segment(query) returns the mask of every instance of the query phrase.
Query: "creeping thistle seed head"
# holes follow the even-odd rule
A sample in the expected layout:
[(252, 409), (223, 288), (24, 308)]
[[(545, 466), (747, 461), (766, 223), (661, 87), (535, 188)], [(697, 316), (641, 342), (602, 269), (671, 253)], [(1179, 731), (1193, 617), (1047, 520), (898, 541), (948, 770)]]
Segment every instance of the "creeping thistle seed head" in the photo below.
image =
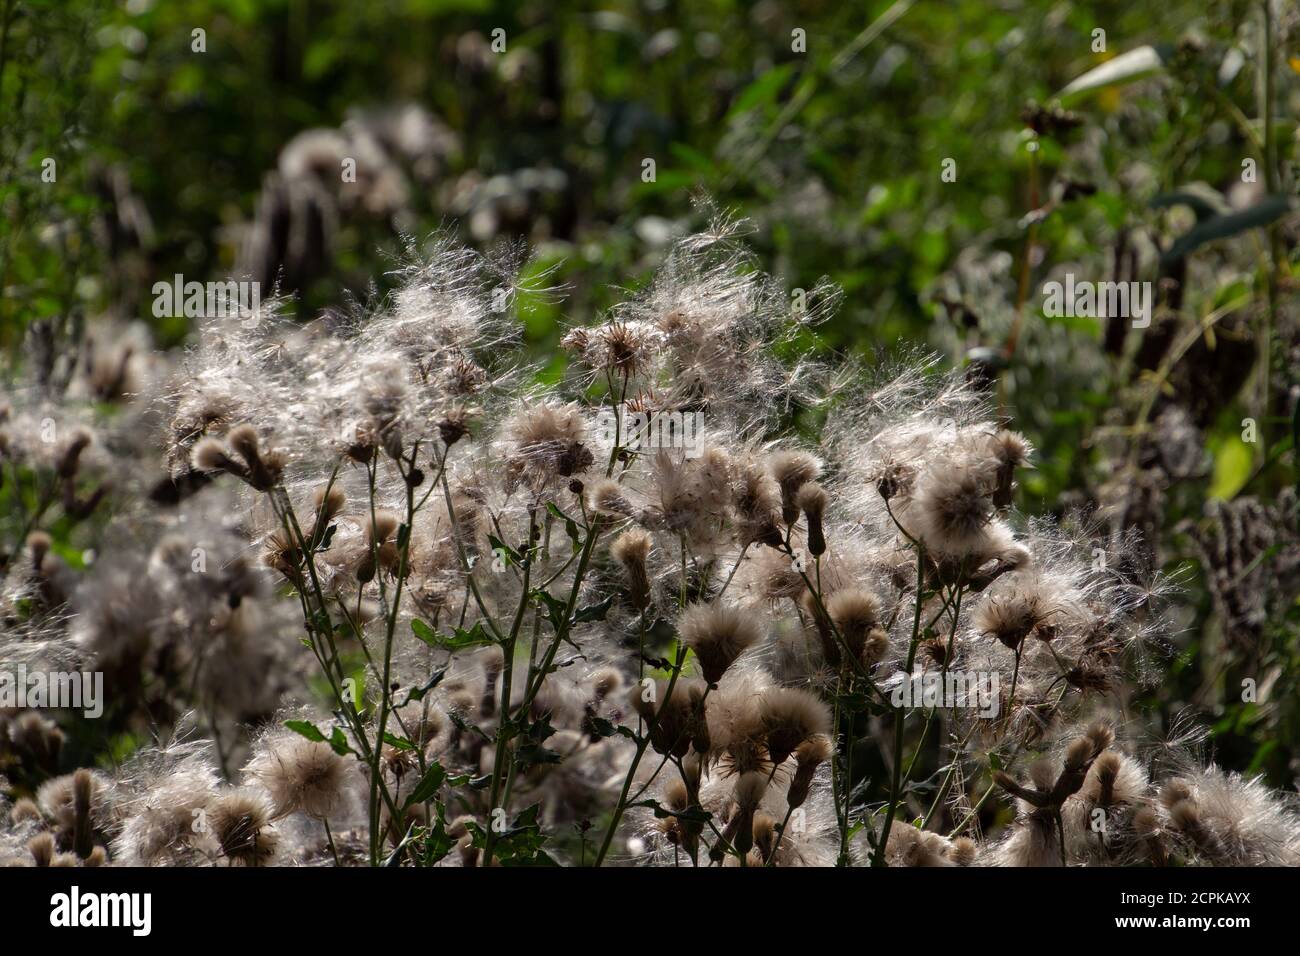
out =
[(978, 633), (993, 637), (1010, 649), (1015, 650), (1031, 635), (1048, 642), (1056, 636), (1056, 624), (1065, 600), (1059, 600), (1050, 593), (1051, 585), (1039, 577), (1026, 578), (1007, 576), (988, 592), (975, 610), (974, 625)]
[(613, 479), (602, 478), (587, 488), (588, 507), (593, 511), (618, 517), (633, 517), (634, 508), (623, 486)]
[(1026, 465), (1032, 452), (1032, 447), (1022, 434), (1005, 429), (1001, 429), (987, 439), (988, 451), (996, 463), (996, 489), (993, 494), (993, 505), (999, 509), (1005, 509), (1012, 503), (1014, 493), (1016, 469)]
[(238, 456), (242, 458), (246, 466), (244, 479), (257, 491), (268, 491), (279, 482), (284, 463), (282, 456), (276, 452), (265, 452), (261, 450), (257, 431), (250, 423), (234, 426), (227, 434), (226, 441)]
[(1065, 759), (1065, 766), (1067, 770), (1076, 771), (1089, 764), (1093, 758), (1094, 750), (1092, 742), (1086, 738), (1077, 738), (1072, 741), (1067, 749)]
[(796, 499), (802, 487), (820, 476), (822, 471), (822, 463), (814, 456), (805, 452), (794, 450), (783, 450), (770, 455), (768, 462), (770, 470), (780, 489), (782, 504), (782, 519), (787, 526), (791, 525), (797, 520), (799, 509)]
[(826, 542), (824, 528), (824, 518), (828, 497), (824, 489), (817, 482), (809, 481), (801, 486), (797, 492), (795, 504), (797, 508), (803, 511), (807, 524), (807, 534), (808, 552), (816, 558), (826, 552)]
[(859, 588), (850, 588), (834, 592), (826, 602), (826, 610), (839, 633), (853, 654), (866, 666), (870, 666), (882, 659), (888, 649), (888, 635), (879, 625), (880, 601), (873, 593)]
[(15, 801), (9, 812), (10, 821), (13, 827), (17, 828), (29, 823), (42, 823), (43, 819), (41, 812), (35, 801), (28, 797), (22, 797)]
[(504, 426), (507, 448), (506, 472), (508, 489), (522, 483), (535, 492), (540, 492), (562, 478), (567, 479), (585, 472), (595, 460), (587, 446), (587, 430), (580, 408), (574, 403), (544, 401), (526, 407), (506, 421)]
[(831, 723), (831, 713), (829, 707), (813, 693), (797, 688), (771, 688), (763, 693), (759, 704), (769, 760), (779, 766), (802, 743), (812, 737), (828, 734)]
[(762, 639), (766, 629), (761, 619), (751, 613), (738, 608), (715, 603), (690, 605), (683, 613), (678, 626), (681, 639), (695, 654), (706, 682), (715, 686), (726, 671), (739, 656)]
[(1159, 793), (1160, 802), (1168, 808), (1179, 802), (1192, 799), (1193, 789), (1190, 782), (1181, 778), (1175, 778), (1166, 782)]
[(256, 428), (250, 424), (245, 423), (234, 426), (226, 433), (226, 440), (232, 450), (246, 461), (255, 460), (259, 457), (259, 439)]
[[(656, 680), (653, 685), (653, 693), (649, 695), (640, 683), (633, 685), (629, 693), (630, 703), (643, 720), (649, 722), (658, 712), (659, 716), (651, 735), (652, 746), (661, 754), (683, 758), (691, 747), (694, 726), (697, 720), (696, 710), (703, 698), (702, 682), (688, 678), (679, 678), (673, 687), (671, 697), (667, 697), (669, 680)], [(646, 700), (647, 695), (654, 699)]]
[(1105, 750), (1096, 759), (1080, 793), (1092, 805), (1103, 807), (1122, 806), (1133, 806), (1143, 799), (1148, 787), (1147, 773), (1141, 764), (1124, 754), (1113, 750)]
[(622, 675), (615, 667), (602, 667), (595, 671), (588, 679), (594, 699), (602, 701), (618, 693), (624, 687), (624, 679)]
[(742, 854), (748, 853), (754, 844), (753, 827), (754, 814), (761, 802), (768, 784), (768, 776), (761, 771), (751, 771), (741, 775), (737, 780), (732, 797), (735, 807), (735, 811), (725, 831), (735, 849)]
[(355, 573), (358, 581), (364, 584), (372, 580), (379, 569), (395, 575), (401, 556), (396, 541), (392, 540), (399, 527), (399, 520), (394, 513), (383, 510), (376, 510), (373, 515), (366, 517), (366, 535), (367, 547), (359, 559)]
[(629, 601), (638, 611), (644, 611), (650, 605), (650, 586), (647, 568), (647, 560), (651, 545), (651, 536), (641, 528), (630, 528), (622, 533), (611, 546), (611, 554), (623, 567), (627, 575), (629, 588)]
[(360, 423), (353, 427), (351, 438), (344, 443), (344, 453), (351, 459), (360, 464), (367, 464), (374, 460), (378, 450), (379, 440), (373, 429), (366, 423)]
[(288, 581), (296, 585), (302, 585), (301, 565), (302, 552), (290, 533), (282, 529), (278, 529), (267, 536), (265, 543), (262, 558), (264, 564), (281, 575)]
[[(585, 360), (593, 369), (606, 370), (618, 378), (639, 376), (650, 368), (664, 340), (663, 334), (651, 324), (638, 321), (615, 321), (602, 326), (586, 330), (582, 353)], [(568, 339), (571, 345), (577, 345), (579, 338)]]
[(65, 738), (64, 733), (53, 722), (48, 720), (35, 711), (29, 710), (21, 713), (9, 726), (10, 745), (15, 753), (26, 762), (52, 773), (57, 765)]
[(380, 545), (388, 541), (398, 529), (399, 521), (396, 515), (389, 511), (379, 510), (374, 512), (372, 519), (367, 526), (368, 541), (372, 544)]
[(571, 329), (563, 335), (560, 341), (561, 348), (580, 357), (584, 354), (590, 343), (589, 329), (582, 327), (576, 327)]
[(470, 422), (471, 414), (469, 410), (464, 408), (455, 408), (447, 412), (437, 423), (439, 435), (445, 445), (449, 448), (470, 433)]
[(815, 773), (820, 765), (830, 758), (834, 748), (828, 736), (816, 735), (801, 742), (795, 750), (797, 766), (787, 793), (787, 803), (789, 807), (796, 808), (803, 805), (809, 794)]
[(1135, 810), (1131, 819), (1131, 824), (1133, 831), (1145, 849), (1149, 862), (1156, 866), (1165, 866), (1169, 861), (1158, 814), (1154, 808), (1148, 805), (1142, 805)]
[(350, 770), (349, 763), (327, 744), (308, 740), (298, 735), (277, 734), (263, 741), (244, 770), (246, 775), (257, 781), (267, 792), (275, 818), (299, 811), (318, 820), (328, 819), (339, 809), (346, 797)]
[(324, 527), (329, 525), (341, 512), (346, 503), (346, 496), (342, 488), (335, 484), (318, 487), (313, 496), (316, 513), (320, 516), (320, 526)]
[(45, 559), (50, 553), (53, 542), (51, 537), (48, 533), (41, 531), (33, 531), (26, 537), (26, 544), (30, 554), (30, 565), (34, 571), (39, 572), (44, 564)]
[(977, 844), (968, 837), (959, 837), (953, 840), (948, 852), (949, 859), (955, 866), (970, 866), (974, 864), (978, 849)]
[[(690, 804), (686, 786), (679, 778), (672, 778), (664, 788), (661, 798), (661, 805), (666, 809), (678, 812), (684, 812)], [(654, 825), (671, 845), (678, 845), (682, 842), (681, 823), (678, 817), (667, 816), (655, 819)]]
[(635, 563), (644, 568), (651, 548), (652, 540), (649, 534), (640, 528), (631, 528), (619, 536), (611, 546), (611, 555), (616, 560), (625, 565)]
[(776, 849), (777, 838), (776, 829), (778, 822), (774, 816), (761, 812), (756, 812), (753, 817), (752, 832), (754, 848), (757, 852), (760, 861), (765, 861), (771, 858)]
[(77, 428), (69, 438), (60, 455), (56, 467), (56, 471), (59, 477), (65, 479), (74, 477), (79, 469), (81, 455), (90, 444), (92, 440), (92, 434), (86, 428)]
[(995, 511), (991, 498), (990, 478), (985, 469), (962, 461), (942, 461), (931, 466), (920, 478), (913, 501), (919, 520), (918, 534), (929, 549), (942, 555), (959, 557), (980, 551), (986, 543), (985, 533)]
[(450, 395), (463, 400), (478, 393), (488, 383), (488, 375), (485, 369), (466, 356), (460, 354), (443, 373), (442, 382), (443, 386)]
[(781, 547), (782, 538), (778, 525), (781, 509), (781, 490), (776, 481), (756, 458), (744, 458), (737, 463), (733, 503), (737, 519), (739, 539), (742, 545), (756, 542), (775, 547)]
[(1090, 725), (1085, 732), (1085, 737), (1091, 744), (1093, 756), (1099, 755), (1113, 744), (1115, 740), (1114, 729), (1107, 723), (1099, 721)]
[(271, 825), (271, 812), (268, 800), (260, 791), (244, 788), (221, 793), (212, 800), (207, 809), (207, 819), (214, 837), (223, 855), (233, 863), (251, 866), (263, 865), (271, 861), (276, 852), (278, 837)]
[(228, 450), (220, 440), (212, 437), (205, 437), (194, 444), (192, 452), (192, 459), (194, 467), (202, 471), (229, 471), (243, 477), (243, 468), (229, 456)]
[(52, 834), (45, 832), (34, 837), (27, 843), (27, 848), (30, 853), (36, 867), (50, 867), (53, 863), (55, 852), (55, 842)]

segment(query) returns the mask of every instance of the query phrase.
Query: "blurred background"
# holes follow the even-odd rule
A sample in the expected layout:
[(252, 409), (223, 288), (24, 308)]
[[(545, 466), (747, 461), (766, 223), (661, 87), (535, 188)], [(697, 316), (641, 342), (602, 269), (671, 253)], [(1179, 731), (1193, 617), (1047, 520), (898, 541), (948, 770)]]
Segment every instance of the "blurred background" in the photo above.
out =
[[(517, 306), (545, 379), (563, 373), (555, 345), (567, 324), (591, 322), (652, 271), (670, 242), (722, 212), (751, 220), (756, 261), (798, 290), (827, 277), (846, 291), (841, 311), (799, 345), (865, 360), (922, 347), (994, 384), (1004, 412), (1040, 449), (1018, 503), (1027, 514), (1092, 508), (1109, 534), (1141, 533), (1147, 568), (1176, 574), (1184, 588), (1173, 672), (1141, 701), (1167, 727), (1187, 708), (1212, 722), (1219, 760), (1290, 787), (1300, 749), (1300, 554), (1296, 532), (1296, 118), (1300, 104), (1300, 15), (1293, 4), (1260, 0), (1026, 0), (495, 2), (491, 0), (0, 0), (0, 345), (8, 384), (39, 347), (71, 347), (93, 328), (126, 329), (166, 349), (184, 346), (190, 320), (152, 315), (153, 282), (249, 277), (292, 297), (302, 317), (373, 301), (408, 243), (445, 228), (485, 251), (527, 246), (533, 257), (524, 277), (547, 271), (560, 296), (521, 296)], [(1138, 332), (1115, 320), (1044, 316), (1042, 285), (1069, 272), (1082, 279), (1152, 281), (1159, 305), (1151, 328)]]

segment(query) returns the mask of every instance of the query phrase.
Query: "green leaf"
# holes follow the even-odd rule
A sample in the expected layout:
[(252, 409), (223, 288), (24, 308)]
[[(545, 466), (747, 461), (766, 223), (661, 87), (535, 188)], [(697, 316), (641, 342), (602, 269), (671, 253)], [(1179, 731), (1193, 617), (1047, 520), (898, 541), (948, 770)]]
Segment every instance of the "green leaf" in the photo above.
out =
[(346, 736), (341, 728), (335, 726), (329, 739), (329, 744), (332, 750), (341, 757), (355, 752), (348, 742)]
[(424, 775), (404, 803), (404, 809), (423, 803), (431, 799), (446, 779), (446, 773), (442, 767), (436, 760), (428, 765)]
[(551, 515), (564, 522), (566, 533), (571, 541), (573, 553), (576, 553), (580, 548), (580, 539), (578, 526), (576, 522), (557, 507), (554, 503), (548, 502), (546, 508)]
[(579, 608), (576, 612), (574, 618), (574, 623), (586, 623), (596, 621), (603, 621), (614, 600), (615, 595), (611, 594), (601, 602)]
[(434, 671), (429, 680), (424, 684), (419, 687), (411, 689), (406, 698), (398, 707), (401, 707), (413, 701), (420, 701), (428, 692), (434, 688), (441, 682), (447, 671), (445, 666)]
[(674, 811), (663, 807), (655, 799), (648, 799), (629, 804), (631, 806), (648, 808), (652, 810), (655, 817), (661, 819), (672, 818), (683, 821), (690, 822), (706, 823), (712, 818), (712, 814), (699, 807), (695, 807), (680, 811)]
[(314, 724), (309, 721), (303, 720), (291, 720), (283, 722), (285, 727), (296, 732), (307, 739), (316, 742), (326, 742), (327, 738)]
[(499, 539), (493, 535), (489, 534), (488, 538), (491, 549), (495, 552), (502, 554), (507, 566), (512, 565), (517, 565), (522, 563), (523, 559), (519, 552), (511, 548), (505, 544)]
[(1215, 449), (1213, 474), (1207, 496), (1212, 499), (1231, 500), (1245, 484), (1252, 472), (1253, 458), (1251, 448), (1234, 434), (1228, 437)]
[(516, 749), (514, 759), (518, 770), (527, 770), (534, 766), (561, 763), (564, 755), (544, 747), (542, 743), (554, 734), (555, 730), (549, 723), (549, 714), (545, 714), (526, 728), (523, 740)]
[(477, 621), (468, 629), (456, 628), (450, 638), (439, 636), (442, 645), (448, 649), (455, 651), (472, 647), (488, 645), (494, 643), (493, 639), (486, 631), (481, 621)]
[(1185, 205), (1192, 209), (1198, 221), (1230, 213), (1232, 208), (1222, 193), (1205, 183), (1195, 182), (1169, 193), (1159, 194), (1148, 203), (1153, 208), (1166, 208), (1178, 205)]
[[(508, 829), (496, 834), (493, 839), (494, 858), (504, 866), (555, 866), (555, 861), (540, 849), (546, 839), (537, 820), (540, 804), (533, 804), (515, 817)], [(471, 821), (466, 824), (473, 846), (482, 849), (487, 845), (488, 833), (481, 826)]]
[[(411, 622), (411, 628), (416, 637), (431, 647), (440, 648), (454, 651), (495, 643), (485, 630), (481, 621), (475, 623), (468, 629), (457, 628), (450, 637), (434, 631), (424, 622), (414, 618)], [(443, 673), (439, 672), (435, 676), (432, 683), (419, 692), (419, 696), (411, 697), (417, 700), (441, 679)]]
[(425, 643), (433, 647), (437, 647), (440, 643), (437, 635), (428, 624), (418, 619), (412, 619), (410, 623), (411, 629), (415, 636)]
[(593, 716), (586, 719), (585, 728), (590, 732), (601, 737), (610, 737), (618, 734), (633, 740), (637, 739), (636, 733), (628, 726), (614, 723), (606, 718)]
[(564, 629), (567, 612), (567, 605), (546, 591), (539, 589), (533, 590), (533, 596), (545, 604), (550, 622), (554, 630), (558, 633)]
[(775, 102), (780, 92), (786, 85), (795, 67), (794, 63), (786, 63), (768, 70), (747, 86), (736, 98), (727, 115), (728, 120), (757, 107)]
[(1161, 257), (1165, 264), (1180, 260), (1205, 243), (1232, 236), (1250, 229), (1265, 226), (1284, 215), (1291, 207), (1290, 200), (1286, 196), (1270, 195), (1245, 209), (1223, 215), (1216, 215), (1199, 221), (1186, 233), (1179, 237)]
[(457, 841), (451, 838), (446, 831), (445, 811), (441, 803), (435, 802), (435, 820), (432, 826), (423, 831), (421, 839), (421, 862), (426, 866), (431, 866), (439, 862), (447, 856), (455, 845)]
[(395, 735), (390, 732), (385, 732), (383, 736), (383, 740), (390, 745), (400, 750), (407, 751), (418, 751), (416, 745), (406, 738)]

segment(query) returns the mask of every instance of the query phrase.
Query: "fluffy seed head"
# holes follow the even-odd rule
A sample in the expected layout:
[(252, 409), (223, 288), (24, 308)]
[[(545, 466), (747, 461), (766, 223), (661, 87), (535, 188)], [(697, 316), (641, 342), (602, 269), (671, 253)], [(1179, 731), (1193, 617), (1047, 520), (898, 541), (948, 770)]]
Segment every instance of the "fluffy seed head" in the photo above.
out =
[(769, 759), (778, 766), (803, 742), (813, 736), (828, 734), (831, 723), (830, 709), (819, 697), (808, 691), (798, 688), (773, 688), (763, 693), (760, 703), (761, 718), (765, 732)]
[(260, 791), (244, 788), (220, 794), (212, 800), (208, 807), (207, 818), (211, 831), (223, 854), (234, 863), (255, 866), (269, 862), (274, 855), (279, 840), (270, 825), (271, 812), (267, 799)]
[(716, 684), (731, 665), (743, 652), (761, 640), (765, 632), (763, 621), (752, 613), (730, 606), (715, 603), (690, 605), (679, 620), (679, 633), (683, 642), (695, 653), (706, 683)]
[(346, 798), (349, 764), (327, 744), (308, 740), (302, 737), (282, 735), (268, 741), (246, 767), (245, 772), (262, 784), (270, 798), (273, 812), (276, 817), (299, 811), (319, 820), (329, 819)]
[(820, 476), (822, 469), (822, 464), (817, 458), (805, 452), (794, 450), (783, 450), (772, 454), (768, 460), (768, 466), (780, 489), (782, 502), (782, 515), (785, 523), (790, 526), (797, 519), (799, 508), (796, 499), (800, 490), (804, 485)]
[(920, 535), (929, 548), (943, 554), (959, 556), (971, 552), (983, 544), (985, 530), (994, 513), (988, 480), (980, 469), (968, 464), (943, 462), (927, 471), (920, 483), (914, 501), (921, 520)]
[(880, 601), (873, 593), (861, 588), (847, 588), (833, 593), (826, 603), (826, 610), (835, 626), (853, 654), (868, 666), (879, 661), (888, 650), (888, 635), (879, 625)]

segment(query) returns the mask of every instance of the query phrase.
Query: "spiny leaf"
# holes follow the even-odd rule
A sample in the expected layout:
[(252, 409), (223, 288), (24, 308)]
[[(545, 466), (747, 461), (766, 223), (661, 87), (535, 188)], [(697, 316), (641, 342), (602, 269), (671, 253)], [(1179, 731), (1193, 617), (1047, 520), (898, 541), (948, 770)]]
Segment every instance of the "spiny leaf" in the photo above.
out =
[(442, 767), (436, 760), (428, 765), (424, 775), (405, 801), (404, 809), (430, 800), (435, 794), (446, 778), (446, 773)]
[(655, 799), (648, 799), (628, 805), (652, 809), (655, 817), (661, 819), (673, 818), (679, 820), (689, 822), (707, 823), (712, 818), (712, 814), (699, 807), (695, 807), (680, 811), (671, 810), (662, 806)]
[(602, 601), (579, 608), (576, 612), (574, 618), (574, 623), (584, 623), (596, 621), (603, 621), (614, 600), (615, 595), (611, 594)]

